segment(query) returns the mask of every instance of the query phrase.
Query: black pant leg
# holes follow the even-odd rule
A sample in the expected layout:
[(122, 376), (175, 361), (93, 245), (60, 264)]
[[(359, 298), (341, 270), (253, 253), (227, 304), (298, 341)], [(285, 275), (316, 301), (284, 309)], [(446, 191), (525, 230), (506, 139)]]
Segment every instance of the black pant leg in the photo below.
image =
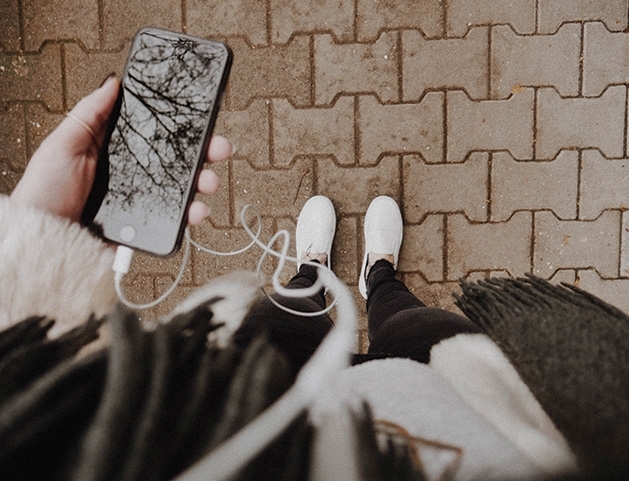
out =
[(442, 309), (428, 307), (413, 295), (403, 283), (395, 278), (395, 273), (391, 263), (382, 260), (375, 263), (370, 270), (367, 284), (368, 290), (368, 298), (367, 305), (370, 347), (368, 353), (372, 355), (409, 358), (425, 363), (429, 362), (430, 350), (433, 346), (443, 340), (461, 333), (477, 333), (481, 330), (467, 318)]
[[(235, 344), (244, 347), (253, 339), (262, 334), (266, 335), (271, 343), (287, 356), (293, 367), (296, 374), (313, 354), (323, 339), (333, 326), (333, 321), (327, 313), (313, 317), (303, 317), (285, 311), (273, 304), (266, 296), (260, 300), (247, 315), (241, 326), (234, 335)], [(321, 290), (313, 296), (308, 298), (293, 298), (272, 294), (273, 299), (283, 306), (296, 311), (305, 312), (316, 312), (325, 308), (325, 297)], [(302, 265), (299, 272), (289, 283), (286, 287), (292, 289), (310, 287), (317, 279), (317, 270), (314, 266)]]

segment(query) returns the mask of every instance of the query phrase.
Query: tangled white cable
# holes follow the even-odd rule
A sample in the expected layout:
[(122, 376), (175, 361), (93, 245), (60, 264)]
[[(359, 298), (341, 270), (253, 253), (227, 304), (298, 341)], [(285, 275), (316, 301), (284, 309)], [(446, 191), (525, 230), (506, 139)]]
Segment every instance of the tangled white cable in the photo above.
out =
[[(185, 231), (184, 253), (178, 273), (172, 285), (161, 295), (153, 301), (144, 304), (134, 303), (125, 296), (122, 286), (122, 279), (129, 271), (134, 251), (130, 248), (125, 246), (118, 246), (113, 266), (115, 273), (115, 288), (120, 301), (127, 306), (134, 309), (148, 309), (156, 306), (165, 300), (175, 289), (183, 277), (190, 254), (190, 245), (203, 252), (218, 256), (232, 256), (245, 253), (255, 246), (260, 247), (263, 251), (257, 266), (257, 273), (261, 272), (263, 263), (267, 256), (271, 255), (279, 259), (278, 265), (273, 274), (272, 279), (273, 289), (279, 294), (285, 297), (298, 298), (309, 297), (326, 287), (325, 282), (330, 276), (335, 277), (329, 268), (315, 262), (301, 261), (302, 263), (314, 266), (320, 270), (318, 278), (314, 285), (308, 288), (298, 289), (287, 289), (281, 285), (279, 278), (287, 262), (299, 263), (298, 259), (288, 255), (288, 250), (290, 243), (290, 234), (285, 230), (278, 231), (266, 245), (260, 239), (262, 227), (262, 219), (259, 213), (250, 205), (245, 205), (240, 214), (240, 221), (245, 231), (252, 240), (248, 245), (238, 250), (227, 252), (214, 251), (200, 244), (192, 239), (188, 227)], [(336, 306), (336, 298), (324, 309), (313, 312), (297, 311), (284, 306), (273, 298), (263, 289), (264, 293), (270, 301), (280, 309), (292, 314), (304, 317), (315, 317), (329, 312)], [(257, 221), (257, 231), (253, 233), (246, 220), (246, 216), (251, 210)], [(280, 251), (276, 251), (272, 247), (279, 238), (283, 240)], [(327, 271), (327, 275), (322, 273)]]

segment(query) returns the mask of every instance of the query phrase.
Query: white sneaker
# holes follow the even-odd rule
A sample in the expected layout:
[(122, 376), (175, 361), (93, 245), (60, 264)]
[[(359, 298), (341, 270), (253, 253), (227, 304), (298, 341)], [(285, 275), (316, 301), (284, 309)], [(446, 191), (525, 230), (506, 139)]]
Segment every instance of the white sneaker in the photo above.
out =
[[(296, 229), (296, 252), (298, 259), (301, 259), (304, 253), (311, 252), (317, 254), (325, 253), (327, 256), (326, 264), (329, 269), (331, 265), (331, 253), (333, 240), (336, 228), (336, 216), (334, 207), (329, 198), (319, 195), (309, 199), (303, 207), (298, 218)], [(299, 269), (303, 262), (298, 262), (297, 267)]]
[(365, 250), (364, 257), (359, 279), (359, 290), (361, 294), (365, 299), (367, 298), (366, 273), (369, 253), (386, 254), (392, 254), (394, 258), (394, 268), (397, 268), (398, 258), (403, 236), (403, 222), (401, 213), (396, 201), (390, 197), (386, 196), (379, 196), (372, 201), (366, 213), (364, 224)]

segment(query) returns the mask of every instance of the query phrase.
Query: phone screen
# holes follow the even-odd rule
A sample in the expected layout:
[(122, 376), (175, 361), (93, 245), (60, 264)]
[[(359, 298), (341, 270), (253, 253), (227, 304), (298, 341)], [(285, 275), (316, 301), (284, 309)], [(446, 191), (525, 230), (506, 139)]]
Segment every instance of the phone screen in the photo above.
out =
[(106, 180), (107, 188), (92, 222), (93, 227), (106, 239), (158, 255), (169, 255), (178, 248), (186, 221), (187, 208), (194, 194), (196, 176), (205, 159), (211, 133), (231, 61), (231, 53), (224, 44), (157, 29), (145, 29), (136, 34), (123, 77), (119, 113), (106, 149), (102, 154), (100, 170), (106, 179), (97, 177), (96, 182)]

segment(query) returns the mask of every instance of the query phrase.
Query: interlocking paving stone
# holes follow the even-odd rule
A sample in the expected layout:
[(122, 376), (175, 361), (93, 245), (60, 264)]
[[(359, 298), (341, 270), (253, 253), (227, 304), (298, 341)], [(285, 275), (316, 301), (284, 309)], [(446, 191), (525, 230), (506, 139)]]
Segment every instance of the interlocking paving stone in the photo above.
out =
[(0, 53), (0, 103), (10, 101), (35, 101), (44, 102), (49, 109), (61, 111), (64, 107), (61, 81), (62, 77), (61, 58), (61, 45), (49, 44), (44, 47), (40, 53), (8, 54)]
[(307, 199), (313, 195), (313, 161), (307, 157), (296, 158), (288, 169), (254, 170), (246, 160), (232, 160), (232, 187), (234, 199), (234, 209), (235, 215), (239, 215), (243, 207), (248, 204), (256, 208), (264, 216), (284, 216), (297, 217), (299, 213), (299, 208)]
[[(357, 285), (360, 268), (359, 256), (362, 252), (359, 252), (360, 244), (358, 240), (362, 238), (363, 234), (362, 227), (357, 218), (353, 216), (345, 216), (337, 219), (337, 228), (331, 256), (332, 268), (337, 276), (348, 285)], [(348, 262), (348, 259), (355, 259), (355, 262)]]
[(295, 156), (310, 154), (323, 155), (333, 155), (340, 164), (352, 164), (354, 160), (355, 143), (354, 122), (354, 99), (350, 97), (343, 97), (338, 99), (333, 107), (328, 108), (294, 109), (287, 100), (275, 99), (272, 104), (273, 110), (274, 165), (281, 166), (288, 165)]
[[(0, 160), (3, 164), (1, 175), (6, 176), (5, 169), (13, 170), (14, 174), (21, 173), (24, 167), (20, 163), (25, 162), (27, 153), (27, 140), (25, 114), (25, 106), (17, 104), (13, 104), (4, 108), (0, 107), (0, 123), (3, 127), (0, 131), (0, 145), (2, 145), (2, 149), (0, 149)], [(2, 190), (3, 193), (9, 192)]]
[(45, 1), (33, 0), (23, 0), (24, 43), (27, 51), (37, 51), (47, 39), (75, 39), (80, 41), (89, 49), (97, 49), (100, 43), (99, 32), (99, 14), (98, 3), (91, 0), (49, 0)]
[(536, 0), (449, 0), (446, 5), (447, 30), (448, 36), (463, 36), (469, 28), (476, 25), (495, 24), (510, 24), (519, 34), (531, 34), (535, 31), (536, 15)]
[(336, 164), (332, 158), (318, 158), (316, 163), (317, 175), (317, 191), (333, 200), (338, 214), (353, 214), (364, 215), (371, 200), (380, 195), (388, 195), (400, 200), (401, 178), (400, 160), (397, 156), (383, 156), (377, 165), (365, 167), (343, 167)]
[(596, 219), (604, 210), (618, 208), (625, 210), (629, 208), (629, 159), (606, 159), (596, 150), (585, 150), (582, 155), (582, 162), (579, 211), (581, 220)]
[(404, 210), (404, 216), (407, 222), (415, 223), (420, 221), (427, 213), (436, 212), (443, 213), (464, 212), (471, 221), (482, 222), (488, 220), (489, 160), (489, 153), (477, 152), (471, 154), (464, 163), (450, 164), (427, 164), (418, 156), (405, 156), (403, 173), (405, 197)]
[[(157, 298), (155, 287), (156, 275), (149, 272), (143, 272), (141, 268), (136, 265), (132, 265), (131, 270), (124, 278), (122, 284), (122, 289), (125, 294), (126, 298), (134, 302), (148, 302)], [(169, 311), (161, 305), (158, 307), (140, 312), (139, 319), (150, 322)], [(170, 299), (172, 303), (176, 298), (183, 299), (183, 297), (173, 296)]]
[(550, 278), (558, 268), (594, 268), (603, 276), (607, 278), (617, 278), (619, 274), (620, 236), (621, 211), (606, 211), (597, 219), (593, 221), (560, 221), (551, 211), (535, 212), (534, 259), (534, 273), (544, 278)]
[[(357, 340), (366, 348), (365, 302), (357, 292), (357, 278), (363, 254), (363, 224), (366, 208), (376, 195), (390, 195), (400, 203), (406, 226), (398, 274), (426, 304), (452, 309), (457, 278), (477, 279), (535, 273), (556, 282), (574, 283), (626, 309), (629, 278), (629, 144), (627, 140), (629, 67), (628, 0), (398, 0), (394, 1), (287, 0), (105, 0), (3, 0), (0, 4), (0, 192), (9, 194), (38, 144), (63, 118), (63, 114), (112, 71), (121, 72), (132, 36), (140, 26), (153, 25), (226, 41), (235, 53), (234, 65), (216, 131), (235, 140), (238, 150), (233, 161), (212, 166), (224, 181), (218, 194), (198, 197), (211, 205), (210, 219), (192, 233), (209, 246), (226, 251), (249, 243), (239, 221), (242, 206), (251, 202), (263, 216), (262, 240), (267, 240), (280, 228), (293, 233), (299, 210), (312, 194), (327, 194), (335, 204), (338, 219), (332, 266), (342, 280), (350, 285), (362, 320)], [(229, 259), (194, 251), (181, 288), (163, 305), (142, 315), (164, 314), (195, 286), (230, 270), (255, 268), (260, 254), (256, 249)], [(171, 283), (178, 267), (176, 262), (138, 262), (124, 281), (135, 300), (153, 298)], [(277, 261), (266, 259), (263, 268), (269, 275)], [(295, 270), (292, 265), (279, 275), (286, 282)]]
[(153, 26), (178, 31), (182, 30), (182, 3), (178, 0), (153, 0), (149, 3), (145, 0), (108, 0), (103, 3), (102, 21), (101, 25), (103, 48), (116, 50), (130, 41), (138, 29), (147, 26)]
[(531, 266), (532, 216), (531, 212), (517, 212), (507, 222), (495, 223), (472, 223), (462, 214), (449, 215), (447, 223), (447, 279), (454, 281), (476, 271), (485, 271), (506, 270), (513, 277), (529, 271)]
[[(297, 2), (293, 0), (270, 0), (271, 18), (271, 36), (273, 43), (286, 43), (295, 32), (331, 32), (340, 42), (348, 42), (354, 39), (354, 3), (341, 0), (301, 0)], [(331, 16), (330, 12), (335, 12)]]
[(225, 136), (233, 142), (237, 150), (236, 154), (237, 158), (246, 158), (254, 167), (261, 168), (271, 167), (271, 163), (269, 143), (270, 137), (270, 103), (261, 98), (251, 102), (246, 110), (232, 110), (222, 109), (219, 113), (215, 129), (215, 133)]
[(3, 0), (0, 4), (0, 50), (9, 51), (18, 51), (21, 47), (20, 22), (20, 9), (19, 0)]
[(421, 154), (427, 161), (435, 163), (443, 161), (444, 130), (443, 121), (443, 112), (444, 94), (440, 92), (431, 92), (426, 94), (420, 103), (382, 105), (374, 96), (361, 96), (358, 105), (358, 122), (360, 161), (360, 165), (371, 165), (377, 162), (380, 156), (385, 153), (407, 153), (416, 152)]
[(565, 24), (553, 35), (520, 36), (509, 26), (496, 26), (491, 29), (491, 98), (507, 98), (515, 91), (524, 87), (535, 86), (552, 86), (563, 96), (575, 96), (579, 94), (581, 39), (581, 26), (576, 24)]
[(629, 36), (625, 33), (612, 33), (601, 23), (587, 23), (584, 28), (583, 78), (583, 96), (600, 96), (608, 85), (625, 83), (629, 83)]
[(98, 87), (103, 80), (113, 72), (121, 76), (127, 58), (128, 52), (122, 49), (117, 52), (104, 52), (92, 53), (84, 51), (82, 47), (75, 43), (68, 43), (63, 45), (64, 53), (64, 61), (66, 84), (66, 93), (68, 101), (68, 107), (72, 107), (82, 98)]
[(310, 49), (310, 39), (305, 36), (297, 36), (288, 44), (282, 46), (257, 48), (248, 45), (246, 41), (238, 37), (231, 39), (229, 44), (234, 52), (234, 61), (230, 77), (230, 84), (227, 98), (229, 107), (238, 110), (246, 109), (251, 101), (258, 98), (271, 98), (276, 97), (289, 99), (293, 104), (298, 106), (311, 105), (311, 91), (310, 82), (311, 78)]
[[(163, 291), (157, 291), (157, 278), (166, 277), (171, 279), (169, 286), (180, 268), (183, 255), (183, 249), (170, 258), (161, 258), (138, 252), (134, 255), (133, 262), (133, 267), (136, 273), (150, 273), (154, 278), (153, 280), (154, 292), (139, 292), (136, 302), (147, 302), (160, 295)], [(182, 280), (182, 285), (188, 285), (192, 283), (192, 266), (189, 264), (186, 268)]]
[(382, 102), (393, 102), (399, 100), (400, 96), (398, 81), (398, 34), (394, 32), (383, 32), (373, 44), (337, 44), (330, 35), (316, 35), (315, 40), (315, 81), (316, 103), (320, 105), (330, 104), (339, 93), (359, 93), (374, 92)]
[(257, 0), (186, 0), (186, 20), (188, 33), (202, 37), (221, 38), (227, 36), (238, 36), (247, 38), (252, 45), (268, 45), (268, 28), (265, 2)]
[(580, 0), (559, 1), (555, 0), (539, 0), (538, 7), (538, 29), (540, 33), (554, 33), (560, 26), (563, 22), (584, 21), (594, 21), (599, 20), (604, 22), (610, 30), (617, 31), (623, 31), (627, 26), (627, 4), (626, 0), (608, 0), (602, 1)]
[(404, 31), (402, 35), (403, 55), (403, 97), (405, 101), (414, 101), (420, 99), (428, 89), (457, 88), (465, 90), (471, 98), (478, 99), (487, 98), (488, 86), (489, 29), (485, 27), (477, 27), (470, 30), (464, 38), (458, 39), (444, 39), (428, 40), (418, 31)]
[[(509, 154), (505, 152), (494, 153), (491, 164), (491, 221), (506, 221), (516, 210), (536, 210), (551, 209), (560, 219), (577, 219), (577, 201), (579, 190), (579, 153), (575, 151), (562, 151), (555, 160), (548, 162), (517, 161)], [(580, 203), (583, 207), (583, 198)]]
[(444, 215), (430, 215), (420, 224), (407, 225), (404, 230), (404, 240), (400, 253), (400, 260), (397, 267), (400, 272), (420, 272), (430, 282), (444, 281), (444, 248), (445, 244)]
[(621, 246), (620, 269), (620, 277), (629, 277), (629, 212), (625, 210), (622, 214), (621, 235)]
[(417, 28), (427, 37), (437, 37), (442, 35), (444, 27), (442, 11), (439, 0), (397, 0), (393, 2), (366, 0), (357, 0), (356, 24), (358, 40), (362, 42), (369, 41), (374, 41), (382, 30)]
[(440, 308), (462, 314), (455, 304), (454, 293), (461, 293), (458, 282), (454, 281), (446, 282), (429, 282), (420, 274), (412, 273), (414, 274), (404, 274), (403, 279), (410, 291), (424, 302), (427, 306)]
[(627, 86), (610, 86), (599, 98), (563, 98), (552, 88), (539, 89), (537, 101), (537, 122), (536, 157), (540, 159), (553, 159), (562, 148), (599, 148), (607, 158), (618, 158), (624, 156), (624, 142), (626, 118)]
[(534, 89), (527, 88), (506, 100), (491, 100), (476, 102), (472, 101), (463, 91), (449, 91), (446, 96), (447, 102), (447, 161), (452, 162), (462, 162), (469, 152), (478, 150), (491, 151), (507, 150), (517, 159), (531, 159), (533, 155), (533, 140), (534, 106), (535, 96)]
[[(195, 285), (201, 285), (219, 276), (233, 271), (242, 269), (255, 270), (261, 252), (257, 248), (234, 256), (219, 256), (196, 251), (196, 248), (193, 252), (194, 259), (192, 280)], [(214, 228), (210, 223), (204, 223), (203, 225), (195, 228), (192, 235), (194, 240), (200, 244), (218, 252), (230, 252), (245, 247), (252, 241), (242, 227), (236, 226), (229, 228)], [(270, 217), (264, 217), (260, 236), (262, 240), (269, 240), (275, 231), (276, 224)], [(275, 264), (271, 258), (264, 262), (264, 272), (267, 273), (269, 268)]]
[(26, 105), (25, 112), (26, 131), (27, 137), (27, 156), (31, 156), (39, 146), (42, 141), (53, 131), (64, 118), (64, 115), (60, 113), (52, 113), (40, 103)]
[(593, 294), (623, 311), (629, 314), (629, 297), (627, 293), (629, 289), (629, 279), (604, 279), (592, 268), (587, 270), (580, 270), (578, 274), (578, 286), (582, 289)]

